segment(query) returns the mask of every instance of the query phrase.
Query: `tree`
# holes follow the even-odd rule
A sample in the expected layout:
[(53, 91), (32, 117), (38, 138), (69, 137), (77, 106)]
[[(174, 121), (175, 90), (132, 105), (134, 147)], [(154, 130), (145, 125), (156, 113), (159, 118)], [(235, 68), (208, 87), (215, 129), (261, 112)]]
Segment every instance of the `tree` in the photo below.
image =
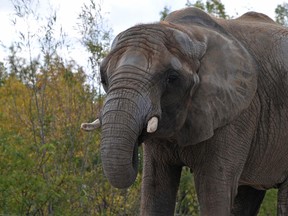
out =
[(225, 13), (225, 8), (224, 4), (222, 4), (220, 0), (207, 0), (206, 3), (204, 3), (200, 0), (198, 0), (194, 3), (191, 3), (190, 0), (187, 0), (186, 4), (186, 7), (191, 7), (191, 6), (199, 8), (205, 11), (210, 14), (214, 15), (214, 16), (226, 19), (230, 17)]
[(162, 22), (171, 11), (171, 9), (167, 6), (166, 5), (163, 9), (163, 11), (160, 11), (159, 15), (160, 13), (160, 19)]
[[(227, 19), (230, 17), (226, 14), (225, 10), (225, 6), (218, 0), (207, 0), (206, 3), (203, 3), (202, 0), (196, 0), (195, 4), (190, 2), (192, 1), (188, 0), (187, 1), (185, 5), (187, 7), (196, 7), (201, 9), (207, 12), (208, 13), (221, 18)], [(167, 6), (165, 6), (161, 12), (160, 10), (160, 20), (164, 20), (167, 15), (171, 12), (171, 9)]]
[(194, 184), (194, 180), (193, 175), (188, 167), (184, 167), (182, 171), (179, 188), (177, 196), (175, 215), (199, 215), (200, 213), (199, 205)]
[(98, 5), (94, 0), (90, 0), (89, 4), (84, 4), (81, 12), (78, 17), (79, 22), (77, 27), (82, 37), (81, 43), (82, 43), (90, 55), (89, 58), (89, 63), (91, 66), (91, 81), (92, 81), (91, 85), (94, 89), (94, 90), (98, 88), (97, 94), (101, 96), (102, 92), (101, 89), (100, 74), (98, 69), (101, 61), (107, 54), (110, 47), (111, 37), (111, 33), (112, 31), (106, 24), (103, 13), (101, 9), (102, 7), (100, 3)]
[[(80, 131), (80, 123), (94, 119), (101, 105), (97, 95), (87, 81), (88, 77), (82, 68), (73, 60), (67, 61), (60, 56), (59, 50), (65, 41), (62, 36), (56, 35), (56, 31), (57, 13), (52, 12), (50, 17), (43, 19), (35, 8), (35, 1), (25, 0), (15, 1), (16, 18), (14, 22), (27, 23), (27, 31), (19, 32), (19, 39), (9, 47), (10, 52), (7, 64), (8, 73), (3, 72), (4, 68), (0, 67), (1, 74), (0, 99), (0, 215), (118, 215), (122, 213), (129, 215), (136, 215), (138, 211), (141, 175), (137, 180), (137, 184), (130, 191), (113, 189), (103, 175), (99, 151), (99, 131), (92, 134), (85, 134)], [(88, 43), (98, 64), (105, 54), (106, 48), (99, 39), (98, 43)], [(47, 20), (38, 24), (39, 28), (34, 31), (28, 26), (34, 20)], [(36, 46), (41, 48), (35, 57), (33, 51)]]
[(187, 0), (186, 4), (184, 5), (187, 7), (195, 7), (199, 8), (203, 10), (205, 10), (205, 6), (203, 2), (200, 0), (196, 0), (196, 2), (195, 3), (191, 3), (190, 0)]
[(5, 67), (3, 62), (0, 62), (0, 87), (3, 85), (8, 75), (7, 73), (7, 69)]
[(285, 3), (277, 5), (276, 9), (275, 10), (275, 16), (276, 22), (284, 26), (288, 27), (288, 3)]

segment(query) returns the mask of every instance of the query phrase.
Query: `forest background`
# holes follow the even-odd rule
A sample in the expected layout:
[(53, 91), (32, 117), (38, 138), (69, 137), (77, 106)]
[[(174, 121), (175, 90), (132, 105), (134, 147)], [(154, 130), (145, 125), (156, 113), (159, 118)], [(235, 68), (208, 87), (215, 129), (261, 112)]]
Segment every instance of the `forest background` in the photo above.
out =
[[(85, 48), (88, 55), (87, 64), (85, 68), (79, 65), (76, 59), (66, 59), (63, 50), (69, 48), (69, 43), (67, 35), (57, 23), (57, 11), (51, 10), (50, 16), (43, 18), (37, 8), (38, 2), (30, 0), (13, 0), (15, 14), (12, 21), (16, 29), (16, 23), (21, 22), (25, 24), (26, 29), (17, 32), (18, 38), (10, 44), (1, 44), (8, 54), (0, 63), (0, 215), (139, 215), (142, 156), (142, 152), (139, 153), (140, 165), (140, 172), (133, 186), (125, 190), (119, 190), (111, 187), (103, 173), (100, 157), (99, 147), (100, 131), (89, 133), (81, 132), (80, 127), (81, 123), (93, 121), (100, 111), (103, 99), (105, 95), (100, 84), (98, 69), (99, 64), (103, 58), (108, 53), (112, 38), (112, 30), (106, 23), (105, 15), (101, 10), (101, 5), (92, 0), (88, 4), (84, 4), (78, 18), (77, 29), (81, 35), (81, 45)], [(175, 215), (199, 215), (199, 207), (193, 181), (193, 175), (188, 169), (184, 169), (177, 197)], [(225, 11), (225, 7), (220, 1), (214, 0), (200, 1), (188, 2), (183, 7), (196, 6), (213, 15), (227, 19), (231, 18)], [(269, 190), (261, 207), (259, 216), (276, 215), (277, 190)], [(288, 3), (283, 3), (275, 8), (275, 21), (284, 26), (288, 26)], [(170, 11), (167, 5), (159, 14), (159, 20), (165, 18)], [(37, 22), (41, 20), (41, 25), (31, 31), (30, 25), (31, 21)], [(35, 56), (33, 51), (36, 46), (40, 52)]]

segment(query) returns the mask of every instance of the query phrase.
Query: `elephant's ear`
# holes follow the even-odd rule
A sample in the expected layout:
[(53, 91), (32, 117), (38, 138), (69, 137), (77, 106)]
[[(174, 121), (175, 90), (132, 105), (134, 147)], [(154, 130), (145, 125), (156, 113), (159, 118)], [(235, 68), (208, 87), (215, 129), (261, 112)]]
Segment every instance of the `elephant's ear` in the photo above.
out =
[(192, 135), (181, 141), (184, 145), (195, 144), (208, 139), (213, 136), (214, 130), (227, 124), (234, 120), (241, 112), (249, 106), (255, 94), (257, 85), (257, 70), (253, 58), (239, 42), (231, 36), (222, 34), (212, 30), (207, 30), (204, 35), (206, 35), (207, 49), (200, 61), (200, 66), (198, 73), (200, 80), (199, 87), (191, 98), (190, 107), (186, 122), (182, 130), (187, 130), (182, 132)]

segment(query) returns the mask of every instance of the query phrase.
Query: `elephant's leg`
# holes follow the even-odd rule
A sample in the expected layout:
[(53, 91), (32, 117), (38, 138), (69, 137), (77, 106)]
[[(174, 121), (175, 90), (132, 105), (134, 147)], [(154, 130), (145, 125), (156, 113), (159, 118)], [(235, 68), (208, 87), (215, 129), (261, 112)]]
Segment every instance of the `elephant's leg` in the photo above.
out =
[(230, 216), (234, 198), (236, 195), (237, 189), (237, 185), (232, 182), (221, 179), (217, 179), (213, 177), (212, 178), (204, 175), (196, 175), (196, 172), (194, 176), (195, 181), (195, 185), (200, 206), (200, 215), (203, 216), (217, 215), (226, 216)]
[[(216, 140), (216, 142), (204, 144), (203, 148), (202, 150), (200, 144), (198, 148), (192, 148), (197, 152), (192, 154), (196, 159), (198, 153), (199, 156), (193, 169), (194, 174), (195, 186), (200, 206), (200, 215), (203, 216), (217, 215), (226, 216), (230, 216), (234, 200), (237, 194), (238, 183), (243, 169), (246, 157), (245, 152), (246, 150), (244, 145), (236, 148), (227, 141), (222, 144)], [(245, 153), (241, 154), (238, 153), (239, 149)]]
[(259, 210), (261, 204), (265, 195), (266, 191), (262, 190), (257, 190), (249, 186), (239, 186), (237, 195), (234, 201), (232, 212), (232, 216), (256, 216)]
[(144, 145), (144, 163), (142, 183), (141, 202), (141, 216), (152, 216), (156, 215), (158, 216), (162, 215), (165, 216), (174, 215), (175, 202), (181, 174), (182, 166), (170, 165), (167, 161), (163, 161), (161, 155), (164, 152), (157, 152), (159, 153), (158, 157), (154, 154)]
[(286, 179), (280, 186), (278, 192), (278, 202), (277, 215), (280, 216), (288, 215), (288, 179)]

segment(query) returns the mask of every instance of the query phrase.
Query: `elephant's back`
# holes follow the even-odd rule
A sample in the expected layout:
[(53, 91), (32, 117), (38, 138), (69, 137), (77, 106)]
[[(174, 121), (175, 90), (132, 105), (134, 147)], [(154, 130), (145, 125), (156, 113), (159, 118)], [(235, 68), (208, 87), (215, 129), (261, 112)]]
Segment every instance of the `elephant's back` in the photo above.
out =
[(261, 22), (265, 23), (276, 24), (274, 20), (271, 19), (271, 18), (264, 14), (251, 11), (252, 12), (248, 12), (244, 14), (238, 18), (237, 18), (234, 20), (249, 22)]
[[(286, 51), (288, 47), (288, 29), (276, 23), (266, 15), (253, 12), (249, 12), (236, 19), (226, 20), (221, 19), (217, 19), (216, 22), (245, 46), (246, 49), (249, 50), (259, 56), (264, 56), (272, 51), (277, 52), (281, 52), (285, 49)], [(288, 55), (288, 53), (280, 53), (283, 55)]]
[(204, 20), (213, 21), (213, 20), (210, 15), (209, 15), (203, 11), (197, 8), (192, 7), (188, 7), (183, 9), (175, 11), (169, 14), (165, 19), (165, 21), (170, 22), (180, 22), (184, 20), (186, 20), (186, 21), (190, 19), (192, 21), (196, 18)]
[[(281, 78), (286, 78), (288, 71), (288, 29), (276, 23), (268, 17), (263, 17), (253, 18), (251, 14), (238, 19), (232, 20), (217, 20), (218, 24), (222, 26), (226, 31), (242, 44), (255, 60), (259, 68), (258, 72), (263, 72), (265, 74), (261, 76), (267, 75), (273, 77), (277, 76), (281, 76)], [(262, 77), (259, 77), (260, 80)], [(259, 14), (256, 16), (260, 16)]]

